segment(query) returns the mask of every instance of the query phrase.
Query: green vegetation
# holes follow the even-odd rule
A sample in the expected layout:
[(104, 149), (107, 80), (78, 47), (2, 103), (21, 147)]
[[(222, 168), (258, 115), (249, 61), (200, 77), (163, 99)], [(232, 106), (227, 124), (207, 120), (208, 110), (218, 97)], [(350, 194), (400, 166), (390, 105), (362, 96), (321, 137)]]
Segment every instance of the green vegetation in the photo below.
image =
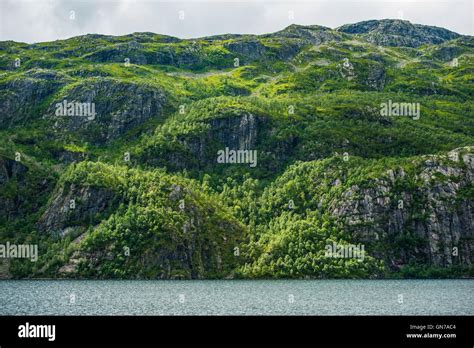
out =
[[(46, 43), (28, 44), (0, 41), (0, 242), (39, 244), (39, 262), (15, 259), (0, 268), (0, 274), (16, 277), (153, 278), (279, 278), (473, 277), (472, 230), (474, 117), (474, 38), (449, 34), (441, 44), (411, 41), (405, 46), (390, 36), (387, 45), (371, 43), (384, 40), (379, 31), (374, 39), (348, 26), (339, 31), (317, 26), (291, 26), (279, 32), (260, 36), (243, 35), (185, 40), (149, 33), (136, 33), (120, 37), (89, 35)], [(89, 121), (83, 117), (56, 117), (55, 108), (61, 101), (94, 102), (97, 116)], [(258, 151), (258, 165), (216, 163), (217, 152), (226, 148)], [(381, 103), (419, 103), (421, 117), (380, 115)], [(364, 245), (364, 259), (326, 257), (327, 245)]]

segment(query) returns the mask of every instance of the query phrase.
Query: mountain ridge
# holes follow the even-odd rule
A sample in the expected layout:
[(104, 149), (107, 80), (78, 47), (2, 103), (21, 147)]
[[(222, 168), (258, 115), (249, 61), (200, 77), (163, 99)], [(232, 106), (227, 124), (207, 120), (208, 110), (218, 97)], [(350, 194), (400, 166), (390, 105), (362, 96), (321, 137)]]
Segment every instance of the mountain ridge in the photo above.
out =
[(175, 36), (150, 32), (135, 32), (128, 34), (120, 35), (98, 34), (94, 33), (84, 34), (68, 38), (34, 43), (27, 43), (18, 41), (8, 40), (0, 42), (9, 42), (19, 44), (32, 45), (51, 42), (65, 41), (78, 38), (111, 39), (124, 37), (149, 36), (172, 40), (190, 41), (194, 40), (207, 39), (235, 38), (249, 36), (263, 37), (268, 36), (275, 36), (280, 33), (286, 33), (291, 30), (330, 31), (337, 31), (361, 34), (369, 32), (367, 25), (370, 29), (381, 26), (388, 29), (393, 30), (390, 26), (385, 26), (382, 24), (389, 24), (404, 23), (414, 27), (428, 31), (440, 32), (446, 34), (450, 33), (456, 37), (465, 36), (473, 36), (460, 34), (442, 27), (424, 24), (420, 24), (412, 23), (407, 20), (393, 19), (386, 19), (375, 19), (362, 21), (349, 24), (345, 24), (334, 28), (327, 27), (315, 24), (311, 25), (299, 24), (293, 23), (280, 30), (271, 33), (255, 34), (246, 34), (230, 33), (216, 34), (208, 36), (185, 38), (180, 38)]

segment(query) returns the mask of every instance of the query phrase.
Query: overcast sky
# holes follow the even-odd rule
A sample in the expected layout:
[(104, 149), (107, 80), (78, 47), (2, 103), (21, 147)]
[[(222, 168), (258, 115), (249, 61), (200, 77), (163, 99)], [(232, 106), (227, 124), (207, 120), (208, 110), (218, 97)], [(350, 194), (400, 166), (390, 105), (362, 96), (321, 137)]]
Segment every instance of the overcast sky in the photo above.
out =
[(292, 23), (303, 24), (316, 24), (334, 28), (341, 25), (370, 19), (401, 18), (416, 23), (443, 27), (462, 34), (474, 35), (474, 0), (299, 0), (288, 1), (270, 0), (231, 0), (217, 1), (189, 0), (185, 1), (155, 0), (0, 0), (0, 41), (11, 40), (26, 42), (38, 42), (55, 40), (91, 33), (119, 35), (146, 31), (186, 38), (227, 33), (252, 33), (259, 34), (277, 31)]

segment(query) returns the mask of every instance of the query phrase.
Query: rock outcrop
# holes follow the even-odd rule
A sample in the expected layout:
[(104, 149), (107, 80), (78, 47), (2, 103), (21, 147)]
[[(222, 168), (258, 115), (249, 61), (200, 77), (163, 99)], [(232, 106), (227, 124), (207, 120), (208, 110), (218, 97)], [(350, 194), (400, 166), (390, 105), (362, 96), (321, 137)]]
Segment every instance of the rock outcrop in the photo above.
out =
[(26, 73), (21, 77), (11, 79), (0, 83), (0, 127), (5, 128), (24, 124), (27, 120), (38, 119), (47, 107), (47, 100), (64, 85), (68, 79), (61, 74), (51, 70), (34, 69)]
[(474, 261), (474, 198), (472, 194), (472, 184), (474, 180), (474, 154), (472, 150), (468, 152), (464, 148), (451, 151), (447, 156), (434, 156), (428, 157), (420, 163), (420, 169), (415, 173), (407, 173), (401, 168), (388, 170), (384, 176), (365, 184), (364, 187), (354, 185), (344, 192), (337, 201), (332, 202), (329, 213), (343, 223), (347, 232), (352, 234), (358, 241), (371, 244), (383, 244), (389, 247), (374, 252), (377, 257), (386, 259), (394, 270), (411, 262), (443, 267), (454, 265), (471, 265)]
[(404, 20), (398, 20), (387, 19), (383, 20), (373, 20), (344, 25), (338, 28), (338, 31), (350, 34), (360, 34), (363, 39), (370, 43), (383, 46), (395, 46), (418, 47), (425, 44), (439, 44), (449, 40), (458, 38), (460, 35), (446, 29), (437, 27), (414, 24)]
[[(97, 144), (103, 144), (116, 139), (133, 128), (141, 125), (152, 118), (163, 118), (163, 108), (166, 102), (166, 97), (163, 91), (155, 87), (128, 82), (121, 82), (107, 78), (92, 78), (70, 88), (52, 102), (44, 117), (54, 122), (54, 128), (60, 137), (64, 132), (80, 136), (84, 140)], [(86, 103), (90, 105), (94, 104), (95, 115), (78, 115), (68, 116), (56, 115), (57, 105), (65, 102), (70, 103)]]
[(114, 192), (108, 189), (89, 186), (82, 187), (73, 184), (68, 187), (64, 186), (59, 186), (53, 193), (46, 210), (38, 222), (38, 230), (42, 233), (58, 236), (64, 236), (69, 234), (78, 235), (84, 232), (89, 226), (98, 224), (103, 219), (109, 216), (117, 205), (119, 200)]

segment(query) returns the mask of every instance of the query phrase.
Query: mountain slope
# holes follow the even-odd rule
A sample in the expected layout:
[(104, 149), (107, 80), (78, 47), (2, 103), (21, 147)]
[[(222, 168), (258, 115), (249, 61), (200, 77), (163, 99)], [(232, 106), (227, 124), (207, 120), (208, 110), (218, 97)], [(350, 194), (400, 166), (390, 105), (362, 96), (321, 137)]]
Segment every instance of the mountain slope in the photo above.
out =
[[(390, 159), (374, 160), (332, 158), (320, 161), (299, 163), (292, 166), (264, 191), (259, 201), (257, 233), (258, 238), (250, 243), (248, 252), (252, 261), (243, 268), (243, 274), (255, 276), (334, 276), (343, 277), (352, 274), (367, 276), (394, 271), (409, 275), (412, 267), (423, 265), (429, 275), (443, 274), (443, 270), (450, 267), (460, 273), (472, 265), (471, 252), (474, 230), (474, 210), (472, 196), (474, 172), (473, 147), (457, 149), (439, 156), (426, 156), (396, 160)], [(325, 258), (325, 247), (333, 243), (363, 245), (366, 253), (362, 260)], [(383, 267), (374, 260), (383, 260)]]
[[(39, 244), (39, 261), (13, 259), (0, 265), (0, 277), (182, 278), (263, 277), (337, 277), (472, 276), (473, 225), (472, 156), (474, 141), (474, 39), (444, 29), (396, 20), (362, 21), (333, 29), (315, 25), (292, 25), (278, 32), (261, 35), (221, 35), (187, 40), (151, 33), (134, 33), (126, 36), (88, 35), (52, 42), (28, 44), (4, 41), (0, 45), (0, 242)], [(327, 245), (364, 246), (364, 259), (327, 257)]]

